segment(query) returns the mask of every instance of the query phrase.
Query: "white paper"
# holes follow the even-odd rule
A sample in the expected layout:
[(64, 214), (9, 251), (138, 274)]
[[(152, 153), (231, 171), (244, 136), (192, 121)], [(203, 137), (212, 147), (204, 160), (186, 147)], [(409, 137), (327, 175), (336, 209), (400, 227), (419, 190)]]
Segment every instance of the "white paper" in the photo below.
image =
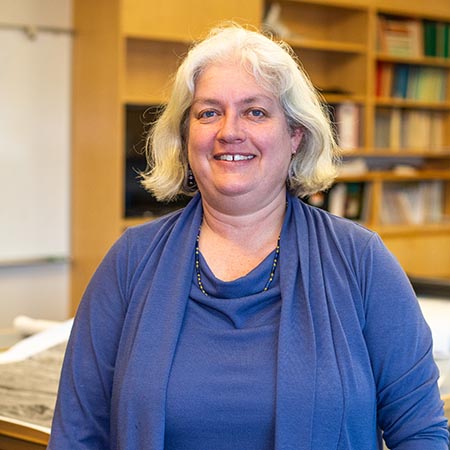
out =
[(444, 395), (450, 393), (450, 299), (432, 298), (423, 297), (418, 299), (424, 316), (431, 329), (433, 340), (433, 354), (439, 369), (440, 375), (438, 383), (442, 394)]
[(7, 351), (0, 353), (0, 364), (4, 364), (22, 361), (36, 354), (54, 346), (62, 343), (68, 340), (73, 323), (73, 319), (70, 319), (39, 333), (33, 335), (20, 341), (8, 349)]
[(53, 321), (49, 320), (35, 319), (24, 315), (20, 315), (15, 317), (13, 321), (13, 327), (18, 333), (24, 337), (32, 335), (49, 329), (62, 323), (59, 321)]

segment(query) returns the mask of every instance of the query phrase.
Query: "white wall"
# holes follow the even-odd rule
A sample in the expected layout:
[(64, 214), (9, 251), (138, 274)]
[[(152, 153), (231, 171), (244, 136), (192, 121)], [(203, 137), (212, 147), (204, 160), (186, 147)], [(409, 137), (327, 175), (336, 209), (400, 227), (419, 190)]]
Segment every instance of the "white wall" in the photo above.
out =
[[(0, 75), (2, 102), (0, 108), (0, 222), (0, 329), (10, 327), (16, 315), (27, 315), (37, 318), (59, 320), (67, 318), (69, 307), (69, 266), (67, 260), (35, 264), (32, 260), (48, 257), (70, 258), (69, 238), (70, 234), (70, 107), (71, 35), (67, 33), (57, 34), (39, 30), (39, 26), (55, 27), (70, 30), (72, 26), (72, 0), (0, 0), (0, 37), (3, 43), (2, 65), (9, 61), (8, 69), (14, 68), (18, 76), (5, 76), (6, 68)], [(23, 29), (13, 27), (22, 24), (37, 29), (34, 39), (30, 38)], [(53, 61), (51, 56), (56, 50), (58, 57)], [(47, 61), (39, 55), (48, 56)]]

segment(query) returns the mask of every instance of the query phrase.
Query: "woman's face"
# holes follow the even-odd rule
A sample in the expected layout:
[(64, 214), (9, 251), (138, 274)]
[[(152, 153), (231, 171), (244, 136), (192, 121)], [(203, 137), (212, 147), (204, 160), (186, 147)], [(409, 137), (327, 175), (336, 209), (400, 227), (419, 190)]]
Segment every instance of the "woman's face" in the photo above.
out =
[(212, 65), (205, 69), (198, 78), (189, 117), (188, 134), (188, 159), (203, 199), (209, 202), (243, 199), (251, 201), (256, 207), (262, 207), (276, 198), (284, 198), (289, 164), (292, 156), (298, 147), (302, 137), (301, 130), (293, 131), (289, 130), (285, 116), (277, 98), (258, 83), (255, 78), (238, 64), (222, 65)]

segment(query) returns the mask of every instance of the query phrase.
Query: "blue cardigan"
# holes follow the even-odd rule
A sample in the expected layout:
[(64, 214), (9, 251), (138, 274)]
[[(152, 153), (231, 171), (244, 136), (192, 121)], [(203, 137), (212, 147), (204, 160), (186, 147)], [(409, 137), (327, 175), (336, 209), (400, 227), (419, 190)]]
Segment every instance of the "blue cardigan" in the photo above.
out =
[[(391, 450), (447, 450), (447, 425), (437, 385), (438, 372), (433, 360), (431, 335), (406, 276), (376, 234), (354, 223), (309, 206), (290, 196), (281, 238), (280, 269), (281, 311), (278, 342), (275, 424), (275, 450), (381, 450), (381, 432)], [(127, 230), (109, 252), (93, 277), (79, 308), (65, 358), (49, 447), (50, 450), (74, 450), (89, 449), (164, 450), (166, 389), (193, 277), (195, 237), (202, 219), (201, 197), (197, 195), (185, 209), (150, 223)]]

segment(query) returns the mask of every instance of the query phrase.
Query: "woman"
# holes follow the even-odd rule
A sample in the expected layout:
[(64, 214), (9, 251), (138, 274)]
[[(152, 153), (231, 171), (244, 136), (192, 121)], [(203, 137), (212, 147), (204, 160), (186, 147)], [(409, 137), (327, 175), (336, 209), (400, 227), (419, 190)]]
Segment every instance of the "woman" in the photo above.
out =
[(406, 276), (375, 234), (356, 224), (304, 204), (297, 198), (328, 188), (335, 174), (336, 148), (328, 121), (314, 90), (289, 49), (260, 34), (235, 26), (214, 30), (208, 38), (191, 49), (177, 73), (171, 99), (155, 127), (148, 147), (150, 167), (143, 184), (160, 199), (168, 200), (181, 193), (196, 193), (186, 209), (125, 232), (107, 255), (92, 280), (80, 305), (65, 359), (49, 449), (253, 450), (324, 449), (380, 450), (382, 433), (391, 450), (447, 450), (447, 430), (437, 386), (438, 371), (433, 361), (431, 336)]

